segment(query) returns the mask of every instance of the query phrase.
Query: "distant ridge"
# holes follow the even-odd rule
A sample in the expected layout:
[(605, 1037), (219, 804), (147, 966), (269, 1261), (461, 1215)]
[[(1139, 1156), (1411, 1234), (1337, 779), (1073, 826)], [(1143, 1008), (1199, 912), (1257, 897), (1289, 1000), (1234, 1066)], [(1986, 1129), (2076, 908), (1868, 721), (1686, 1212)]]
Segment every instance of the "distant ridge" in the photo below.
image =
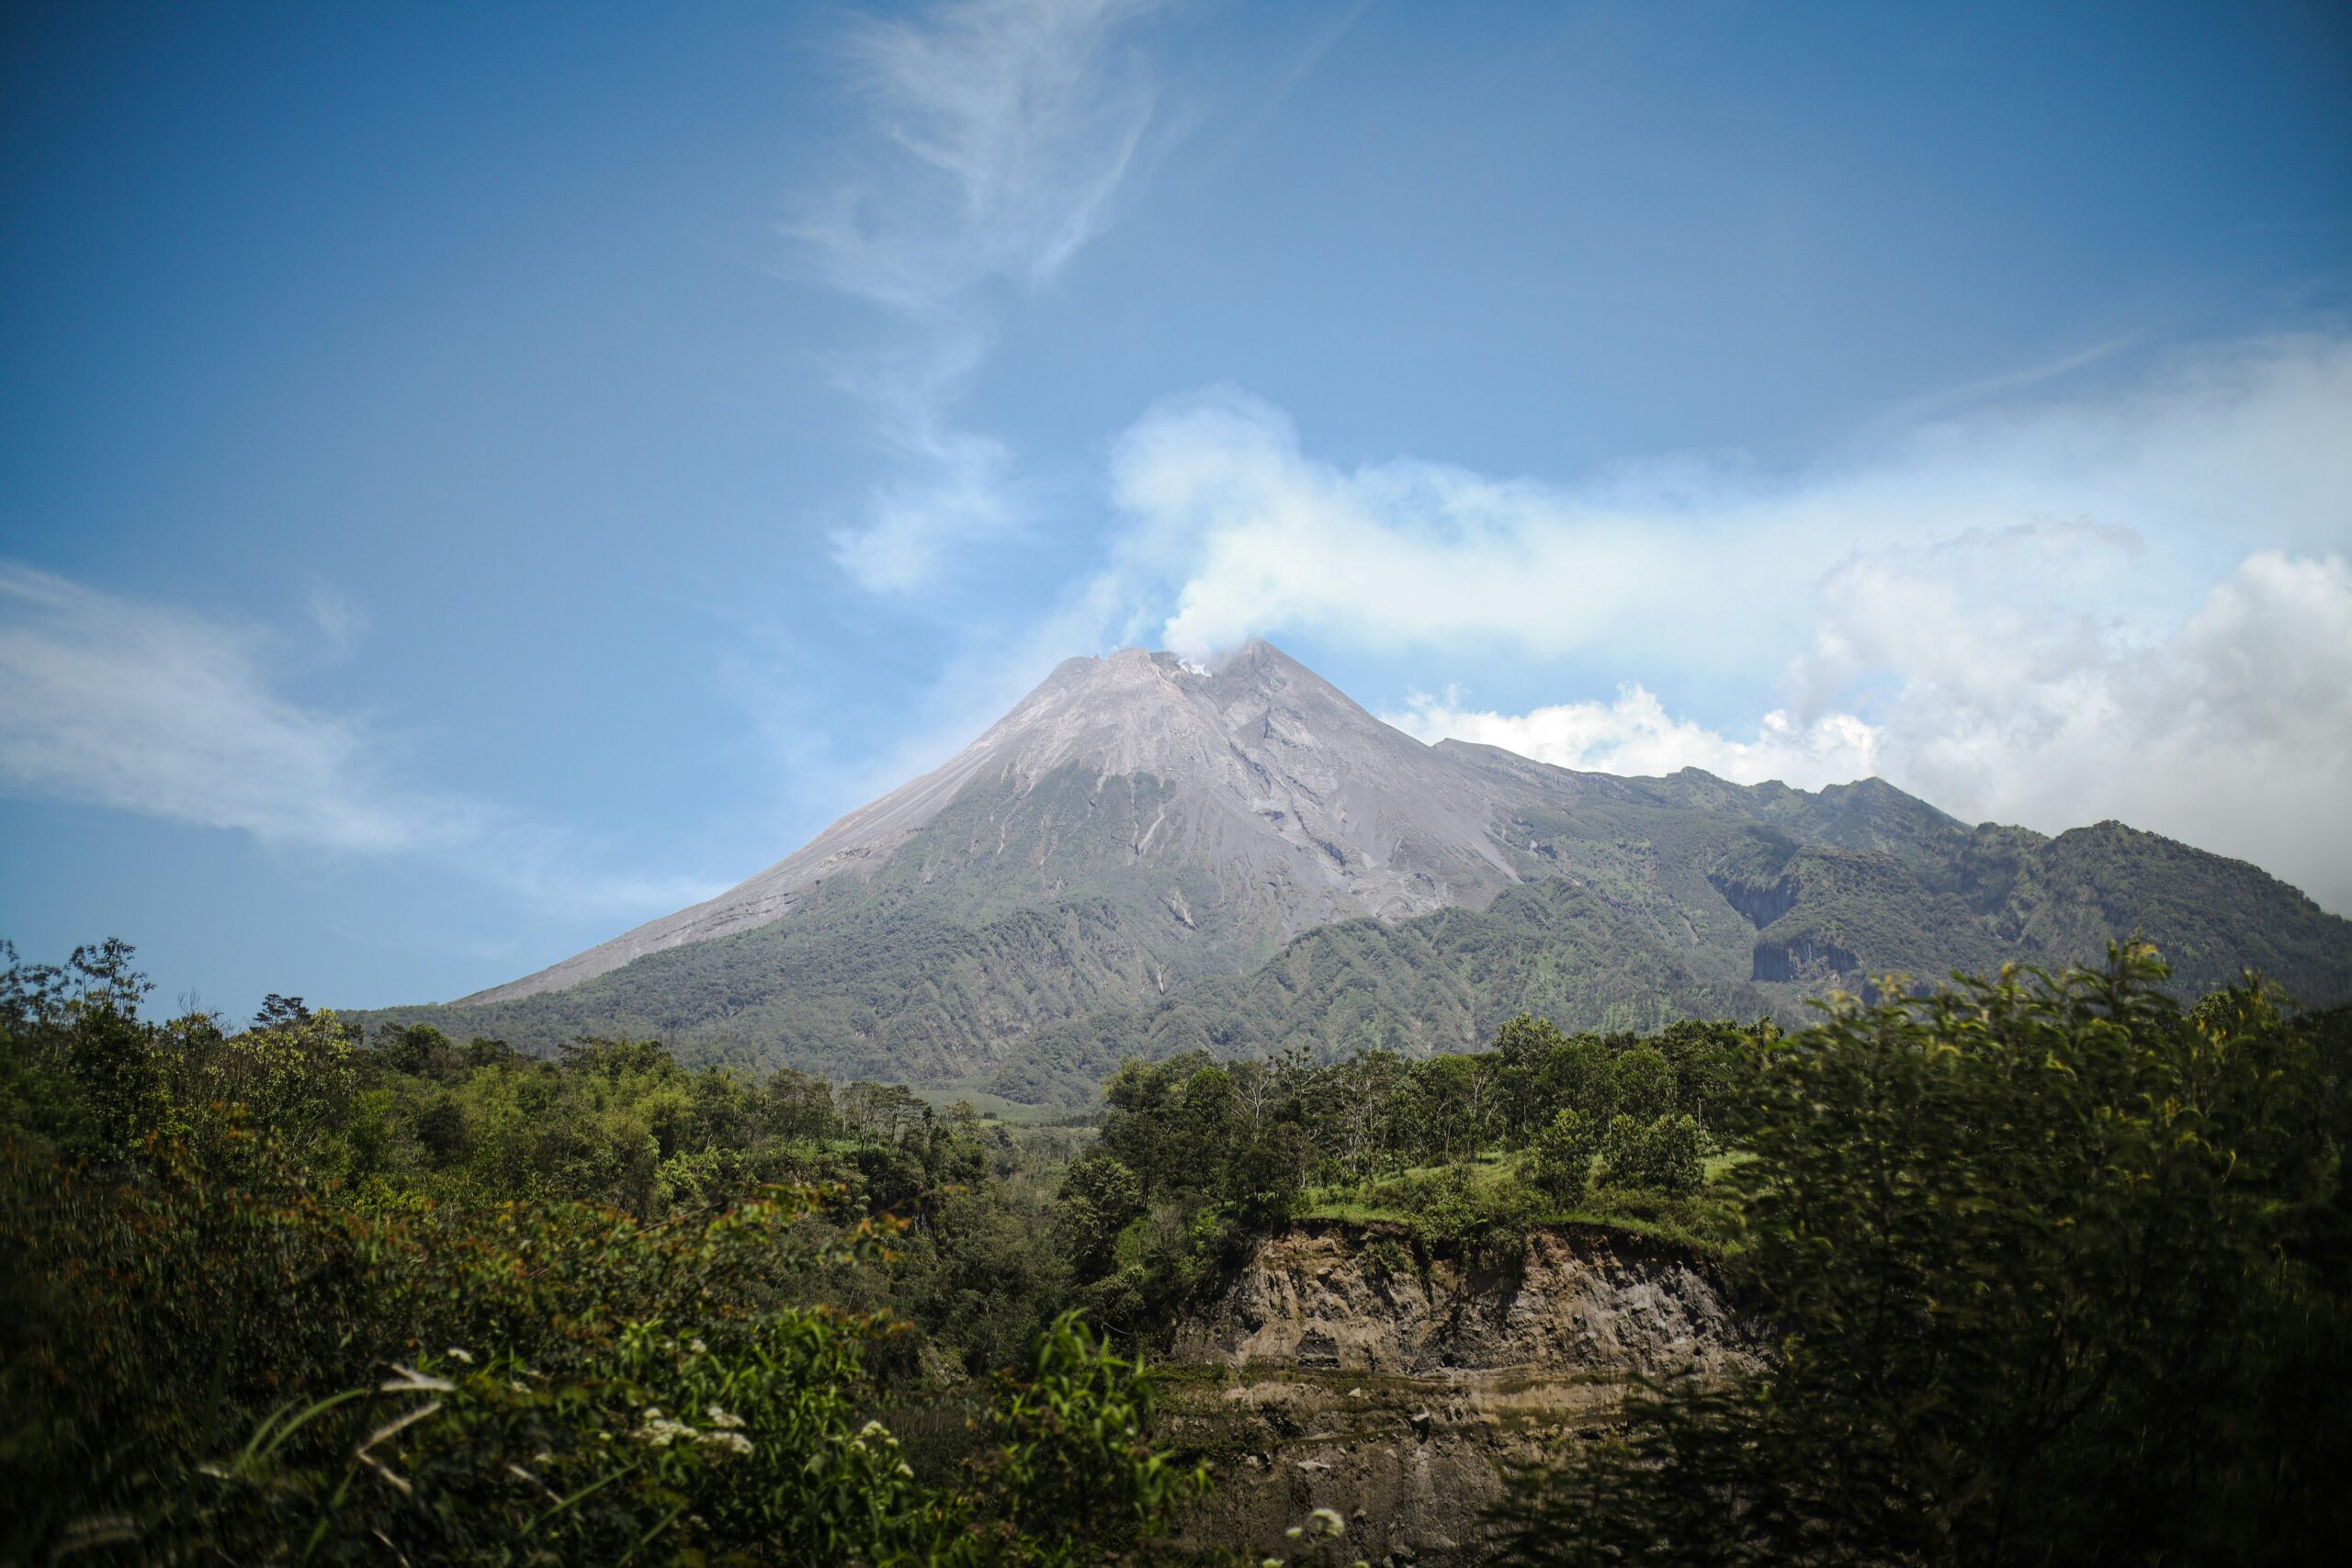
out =
[(1141, 649), (1069, 661), (944, 766), (845, 817), (807, 845), (722, 895), (459, 1004), (380, 1012), (543, 1050), (580, 1033), (661, 1035), (691, 1054), (1044, 1097), (1079, 1094), (1120, 1050), (1460, 1049), (1524, 1007), (1572, 1027), (1647, 1027), (1679, 1016), (1799, 1011), (1802, 998), (1892, 969), (1925, 976), (2018, 958), (2054, 964), (2098, 958), (2108, 940), (2143, 931), (2165, 949), (2183, 991), (2206, 990), (2255, 965), (2313, 1005), (2352, 995), (2352, 926), (2256, 868), (2111, 822), (2048, 838), (2019, 828), (1969, 826), (1875, 778), (1815, 792), (1732, 784), (1693, 769), (1659, 780), (1573, 772), (1458, 740), (1427, 746), (1382, 722), (1272, 644), (1256, 640), (1206, 671)]

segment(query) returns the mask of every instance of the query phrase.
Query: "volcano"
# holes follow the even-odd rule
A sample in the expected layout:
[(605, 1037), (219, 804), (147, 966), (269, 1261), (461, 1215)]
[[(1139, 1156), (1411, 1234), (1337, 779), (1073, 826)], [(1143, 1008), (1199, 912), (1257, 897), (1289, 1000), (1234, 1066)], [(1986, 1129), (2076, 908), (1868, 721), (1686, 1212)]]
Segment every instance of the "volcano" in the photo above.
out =
[(1208, 668), (1139, 648), (1068, 661), (947, 763), (842, 818), (811, 841), (725, 893), (459, 1003), (376, 1014), (544, 1050), (578, 1035), (660, 1036), (687, 1055), (993, 1091), (1017, 1099), (1080, 1098), (1118, 1056), (1201, 1046), (1217, 1052), (1465, 1049), (1521, 1010), (1574, 1028), (1650, 1028), (1683, 1016), (1799, 1015), (1806, 997), (1867, 987), (1889, 972), (1930, 978), (2018, 958), (2052, 964), (2099, 959), (2109, 940), (2143, 932), (2164, 948), (2183, 991), (2200, 992), (2256, 966), (2313, 1004), (2352, 994), (2352, 926), (2260, 870), (2110, 821), (2048, 838), (2020, 828), (1967, 824), (1875, 778), (1815, 791), (1731, 784), (1696, 770), (1648, 780), (1572, 771), (1457, 740), (1427, 745), (1381, 721), (1272, 644), (1256, 640)]

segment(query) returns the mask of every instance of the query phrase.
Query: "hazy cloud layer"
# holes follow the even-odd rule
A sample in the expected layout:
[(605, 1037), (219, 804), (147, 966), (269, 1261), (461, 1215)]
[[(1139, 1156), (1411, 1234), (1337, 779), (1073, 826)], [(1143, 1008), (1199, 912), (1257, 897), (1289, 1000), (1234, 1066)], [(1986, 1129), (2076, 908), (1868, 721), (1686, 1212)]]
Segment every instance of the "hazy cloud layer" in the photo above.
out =
[(1675, 718), (1650, 692), (1630, 685), (1612, 702), (1566, 703), (1515, 715), (1470, 708), (1456, 695), (1419, 698), (1386, 719), (1429, 741), (1452, 737), (1496, 745), (1563, 766), (1629, 774), (1661, 774), (1691, 765), (1746, 784), (1774, 778), (1805, 788), (1879, 774), (1967, 819), (2019, 822), (2050, 831), (2112, 817), (2263, 865), (2294, 880), (2334, 910), (2352, 909), (2352, 841), (2339, 803), (2352, 795), (2352, 571), (2342, 556), (2296, 557), (2267, 550), (2246, 558), (2178, 626), (2155, 642), (2086, 634), (2081, 623), (2034, 623), (2003, 607), (1969, 605), (1950, 580), (1878, 561), (1855, 564), (1824, 585), (1818, 639), (1832, 664), (1886, 681), (1860, 711), (1828, 711), (1804, 721), (1782, 707), (1761, 715), (1745, 739)]
[[(620, 914), (662, 911), (715, 889), (689, 880), (582, 874), (581, 845), (481, 803), (399, 783), (395, 748), (361, 717), (309, 707), (283, 696), (268, 633), (85, 588), (24, 566), (0, 561), (0, 786), (23, 795), (103, 806), (165, 820), (243, 832), (272, 849), (365, 856), (432, 858), (532, 900)], [(333, 637), (349, 637), (362, 622), (357, 612), (333, 593), (311, 596), (311, 614)]]
[(1000, 534), (1019, 521), (1009, 452), (991, 437), (958, 426), (951, 412), (969, 376), (986, 355), (999, 311), (995, 289), (1040, 288), (1107, 224), (1153, 118), (1154, 85), (1138, 58), (1120, 46), (1120, 29), (1155, 7), (1153, 0), (964, 0), (930, 8), (911, 19), (865, 23), (848, 36), (844, 55), (864, 118), (832, 179), (806, 194), (789, 233), (810, 276), (888, 310), (899, 337), (892, 346), (843, 369), (843, 385), (874, 407), (877, 437), (897, 468), (871, 495), (864, 517), (833, 532), (835, 562), (871, 592), (907, 592), (924, 584), (948, 546)]
[(1139, 62), (1114, 48), (1117, 28), (1155, 7), (1156, 0), (962, 0), (931, 7), (911, 20), (865, 21), (847, 36), (843, 51), (868, 123), (841, 182), (812, 196), (795, 229), (832, 286), (913, 311), (933, 310), (978, 285), (1000, 279), (1041, 285), (1102, 229), (1152, 112), (1153, 88)]
[[(1126, 525), (1120, 568), (1164, 607), (1159, 640), (1194, 658), (1255, 635), (1302, 632), (1348, 646), (1454, 652), (1471, 675), (1495, 659), (1609, 660), (1627, 684), (1608, 701), (1582, 694), (1516, 715), (1480, 708), (1459, 692), (1419, 699), (1391, 719), (1422, 737), (1479, 739), (1567, 765), (1648, 774), (1692, 764), (1730, 777), (1817, 785), (1876, 773), (1964, 817), (2019, 821), (2049, 831), (2113, 816), (2276, 869), (2338, 909), (2352, 908), (2352, 827), (2323, 805), (2352, 795), (2352, 596), (2343, 549), (2352, 516), (2352, 344), (2301, 338), (2204, 352), (2103, 397), (2022, 403), (1882, 436), (1875, 449), (1787, 477), (1703, 460), (1626, 469), (1576, 487), (1500, 479), (1414, 459), (1345, 470), (1311, 457), (1279, 410), (1226, 390), (1156, 409), (1117, 444), (1111, 483)], [(1749, 725), (1718, 731), (1677, 714), (1676, 684), (1762, 694)]]
[(1731, 624), (1792, 650), (1815, 582), (1856, 551), (1930, 547), (1939, 541), (2051, 523), (2130, 531), (2153, 547), (2135, 561), (2102, 560), (2093, 602), (2109, 614), (2176, 617), (2223, 567), (2255, 547), (2326, 548), (2346, 538), (2352, 454), (2352, 342), (2306, 339), (2250, 344), (2184, 359), (2131, 389), (2094, 399), (2023, 404), (1875, 437), (1869, 448), (1792, 475), (1763, 474), (1731, 460), (1691, 458), (1623, 468), (1575, 486), (1499, 478), (1413, 458), (1345, 470), (1310, 457), (1285, 414), (1230, 389), (1197, 395), (1155, 409), (1119, 440), (1111, 470), (1114, 499), (1127, 519), (1126, 557), (1171, 587), (1166, 646), (1197, 656), (1277, 629), (1430, 647), (1478, 638), (1543, 657), (1597, 648), (1629, 659), (1629, 675), (1661, 659), (1687, 668), (1751, 664), (1755, 638), (1724, 635)]
[(242, 829), (267, 842), (371, 854), (450, 846), (473, 830), (465, 816), (379, 783), (379, 758), (363, 727), (349, 719), (307, 710), (275, 695), (259, 634), (177, 611), (105, 595), (21, 566), (0, 567), (0, 773), (15, 788), (202, 826)]

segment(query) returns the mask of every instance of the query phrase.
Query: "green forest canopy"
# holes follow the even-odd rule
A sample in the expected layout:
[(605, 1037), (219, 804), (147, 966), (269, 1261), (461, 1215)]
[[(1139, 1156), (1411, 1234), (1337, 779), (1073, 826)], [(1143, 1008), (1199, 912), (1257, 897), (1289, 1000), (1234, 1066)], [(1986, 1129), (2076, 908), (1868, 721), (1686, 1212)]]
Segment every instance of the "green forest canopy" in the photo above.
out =
[(1468, 1248), (1509, 1268), (1532, 1227), (1570, 1221), (1637, 1228), (1715, 1255), (1780, 1349), (1753, 1375), (1636, 1398), (1614, 1439), (1564, 1450), (1520, 1483), (1500, 1529), (1520, 1561), (2155, 1562), (2216, 1556), (2298, 1562), (2343, 1531), (2346, 1424), (2329, 1398), (2352, 1371), (2344, 1015), (2295, 1013), (2256, 982), (2181, 1010), (2144, 950), (2059, 980), (2019, 973), (1869, 1008), (1849, 998), (1810, 1030), (1683, 1022), (1652, 1034), (1569, 1034), (1533, 1016), (1509, 1020), (1476, 1054), (1128, 1061), (1106, 1082), (1098, 1129), (1006, 1126), (886, 1085), (680, 1065), (651, 1041), (585, 1040), (550, 1059), (403, 1024), (362, 1039), (339, 1019), (275, 997), (243, 1032), (204, 1016), (149, 1020), (129, 949), (108, 942), (52, 966), (9, 963), (0, 991), (0, 1131), (4, 1131), (7, 1558), (370, 1557), (388, 1542), (412, 1560), (1082, 1562), (1154, 1550), (1208, 1477), (1153, 1438), (1154, 1380), (1139, 1358), (1262, 1236), (1311, 1212), (1388, 1223), (1422, 1256)]

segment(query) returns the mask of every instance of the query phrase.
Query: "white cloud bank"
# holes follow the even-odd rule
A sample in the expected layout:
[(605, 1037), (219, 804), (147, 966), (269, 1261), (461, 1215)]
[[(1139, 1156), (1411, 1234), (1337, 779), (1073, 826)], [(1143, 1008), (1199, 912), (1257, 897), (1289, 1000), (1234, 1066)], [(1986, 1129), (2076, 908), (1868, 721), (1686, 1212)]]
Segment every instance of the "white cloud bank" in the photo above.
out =
[(1833, 709), (1805, 720), (1783, 707), (1763, 714), (1747, 740), (1671, 716), (1654, 694), (1631, 684), (1612, 701), (1559, 704), (1516, 715), (1474, 709), (1455, 699), (1419, 697), (1387, 720), (1428, 741), (1449, 737), (1491, 744), (1563, 766), (1627, 774), (1660, 774), (1692, 766), (1745, 784), (1774, 779), (1808, 788), (1878, 774), (1967, 819), (2020, 822), (2050, 831), (2112, 817), (2260, 864), (2296, 882), (2334, 910), (2352, 909), (2352, 840), (2342, 804), (2352, 797), (2352, 569), (2342, 556), (2299, 557), (2266, 550), (2247, 557), (2173, 633), (2152, 644), (2121, 638), (2078, 641), (2079, 628), (1956, 605), (1951, 583), (1871, 561), (1835, 575), (1826, 595), (1819, 639), (1833, 662), (1893, 677), (1861, 712)]
[(1637, 683), (1628, 683), (1612, 701), (1586, 701), (1546, 705), (1518, 716), (1462, 706), (1458, 688), (1442, 698), (1417, 694), (1404, 711), (1383, 714), (1384, 720), (1429, 742), (1452, 739), (1494, 746), (1563, 767), (1631, 776), (1662, 776), (1691, 766), (1740, 784), (1776, 780), (1808, 788), (1869, 775), (1879, 769), (1882, 746), (1879, 728), (1849, 714), (1832, 714), (1800, 727), (1784, 709), (1763, 716), (1755, 740), (1742, 742), (1668, 713), (1658, 697)]
[(1577, 486), (1498, 478), (1408, 458), (1346, 470), (1308, 457), (1286, 415), (1229, 389), (1182, 399), (1151, 412), (1117, 442), (1112, 467), (1113, 498), (1128, 520), (1127, 560), (1175, 586), (1167, 646), (1196, 656), (1275, 627), (1421, 647), (1482, 640), (1543, 657), (1595, 648), (1686, 668), (1740, 669), (1755, 659), (1724, 617), (1788, 649), (1822, 577), (1857, 551), (1928, 549), (1945, 540), (2059, 523), (2133, 535), (2150, 547), (2139, 558), (2098, 557), (2095, 600), (2127, 615), (2182, 612), (2220, 570), (2256, 547), (2338, 548), (2352, 534), (2352, 341), (2303, 339), (2247, 344), (2185, 358), (2139, 386), (2101, 398), (2021, 405), (1888, 435), (1871, 450), (1787, 475), (1762, 474), (1734, 462), (1690, 459), (1628, 468)]
[(1122, 30), (1156, 7), (1156, 0), (960, 0), (902, 20), (866, 22), (849, 35), (845, 55), (865, 120), (833, 178), (806, 197), (789, 234), (814, 278), (888, 310), (904, 335), (899, 349), (844, 372), (845, 386), (874, 407), (878, 436), (898, 470), (871, 494), (864, 518), (833, 533), (834, 559), (859, 585), (876, 592), (906, 592), (929, 582), (948, 547), (1003, 533), (1020, 519), (1009, 451), (994, 438), (956, 426), (950, 410), (992, 339), (991, 287), (1043, 288), (1109, 223), (1153, 119), (1155, 86), (1140, 61), (1119, 46)]
[[(26, 796), (97, 805), (169, 821), (243, 832), (274, 850), (371, 857), (420, 857), (448, 864), (533, 901), (571, 909), (624, 914), (666, 910), (716, 890), (695, 882), (581, 874), (579, 846), (491, 806), (397, 782), (394, 749), (362, 718), (309, 708), (282, 695), (267, 634), (179, 610), (103, 593), (20, 565), (0, 561), (0, 788)], [(351, 635), (361, 617), (337, 596), (330, 634)]]
[[(1348, 470), (1309, 457), (1278, 410), (1227, 391), (1156, 409), (1117, 444), (1112, 491), (1127, 522), (1117, 570), (1165, 596), (1164, 646), (1195, 659), (1255, 634), (1301, 633), (1368, 650), (1431, 649), (1477, 669), (1500, 659), (1616, 663), (1627, 682), (1611, 700), (1572, 700), (1517, 714), (1478, 709), (1456, 694), (1416, 699), (1391, 720), (1428, 739), (1452, 735), (1579, 767), (1652, 774), (1690, 764), (1744, 782), (1775, 777), (1807, 787), (1876, 773), (1966, 818), (2018, 821), (2050, 831), (2112, 816), (2267, 866), (2340, 911), (2352, 905), (2352, 344), (2327, 338), (2248, 344), (2181, 359), (2136, 385), (2098, 397), (2019, 405), (1895, 434), (1873, 452), (1785, 477), (1698, 460), (1625, 470), (1581, 486), (1544, 485), (1409, 459)], [(1753, 702), (1749, 725), (1710, 729), (1656, 694), (1702, 693), (1716, 714)]]

